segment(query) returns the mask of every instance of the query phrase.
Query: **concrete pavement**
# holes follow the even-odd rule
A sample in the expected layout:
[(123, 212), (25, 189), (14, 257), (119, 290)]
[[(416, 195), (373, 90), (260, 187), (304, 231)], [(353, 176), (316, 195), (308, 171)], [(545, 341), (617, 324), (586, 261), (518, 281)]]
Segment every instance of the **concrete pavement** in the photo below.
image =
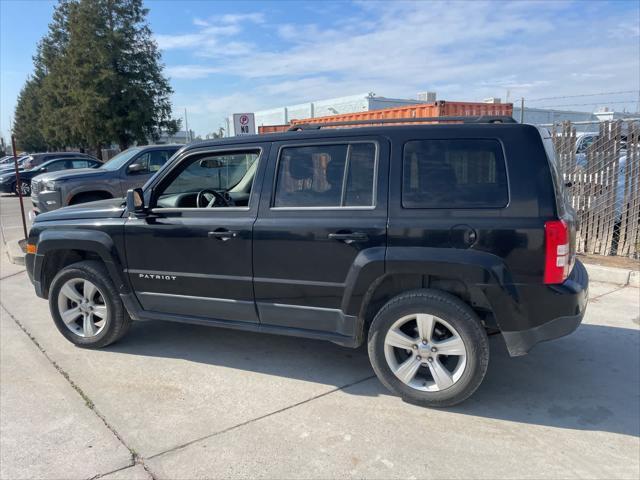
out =
[(595, 283), (590, 286), (591, 302), (583, 325), (571, 336), (537, 346), (527, 357), (509, 358), (500, 337), (492, 337), (492, 356), (487, 377), (475, 396), (459, 407), (442, 411), (409, 406), (387, 392), (374, 377), (363, 349), (351, 350), (324, 342), (157, 322), (136, 323), (122, 342), (99, 351), (82, 350), (68, 343), (53, 326), (46, 301), (37, 298), (22, 268), (10, 267), (4, 256), (0, 258), (0, 478), (87, 478), (136, 479), (249, 478), (638, 478), (640, 474), (640, 310), (638, 289)]

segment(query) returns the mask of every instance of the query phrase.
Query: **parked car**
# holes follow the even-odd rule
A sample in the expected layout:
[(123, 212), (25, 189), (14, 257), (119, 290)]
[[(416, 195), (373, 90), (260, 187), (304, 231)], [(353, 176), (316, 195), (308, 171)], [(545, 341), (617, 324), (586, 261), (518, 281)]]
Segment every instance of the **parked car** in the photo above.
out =
[(31, 196), (35, 214), (53, 210), (64, 206), (124, 196), (129, 188), (140, 187), (157, 171), (161, 168), (174, 153), (180, 149), (182, 145), (157, 145), (151, 146), (134, 147), (122, 152), (103, 164), (97, 169), (90, 168), (77, 170), (72, 172), (64, 171), (39, 175), (31, 181)]
[(0, 166), (5, 166), (9, 164), (9, 163), (13, 164), (13, 158), (15, 158), (11, 155), (7, 156), (5, 156), (1, 158), (0, 159)]
[[(19, 159), (19, 167), (26, 170), (31, 169), (42, 164), (47, 161), (58, 158), (70, 158), (89, 159), (96, 160), (95, 158), (89, 155), (78, 152), (49, 152), (45, 153), (38, 153), (25, 155)], [(15, 169), (14, 168), (13, 162), (9, 162), (5, 165), (0, 165), (0, 173), (6, 173), (6, 171)]]
[[(65, 170), (84, 168), (96, 168), (102, 165), (100, 161), (90, 158), (56, 158), (48, 161), (37, 167), (27, 170), (19, 169), (20, 180), (21, 184), (21, 192), (23, 196), (29, 196), (31, 193), (31, 180), (38, 175), (45, 173), (50, 173)], [(12, 171), (8, 173), (0, 174), (0, 192), (7, 193), (17, 193), (17, 183), (15, 173)]]
[[(0, 165), (0, 174), (6, 173), (10, 171), (15, 171), (15, 166), (13, 156), (12, 156), (7, 159)], [(17, 161), (19, 169), (24, 169), (24, 166), (26, 163), (28, 155), (24, 155), (22, 156), (18, 156)]]
[(481, 383), (489, 364), (489, 334), (501, 333), (511, 356), (524, 355), (539, 342), (567, 335), (579, 327), (587, 305), (588, 279), (585, 268), (575, 257), (575, 214), (566, 201), (549, 134), (533, 126), (513, 123), (494, 124), (483, 118), (458, 124), (316, 129), (202, 142), (186, 146), (143, 187), (128, 191), (126, 202), (115, 199), (61, 209), (38, 216), (28, 236), (26, 266), (38, 296), (48, 298), (53, 321), (63, 336), (80, 347), (101, 348), (124, 336), (132, 320), (163, 320), (328, 340), (352, 348), (367, 342), (370, 361), (381, 383), (407, 400), (429, 406), (449, 406), (465, 400)]

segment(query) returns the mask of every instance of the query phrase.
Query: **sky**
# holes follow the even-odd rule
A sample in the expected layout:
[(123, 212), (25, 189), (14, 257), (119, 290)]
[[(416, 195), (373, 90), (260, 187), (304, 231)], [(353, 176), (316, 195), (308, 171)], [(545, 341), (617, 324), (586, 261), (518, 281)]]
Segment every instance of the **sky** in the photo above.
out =
[[(415, 2), (389, 1), (202, 1), (146, 0), (149, 24), (162, 51), (162, 59), (173, 89), (174, 116), (182, 118), (186, 107), (190, 129), (203, 136), (224, 125), (224, 118), (234, 112), (247, 112), (341, 96), (371, 92), (379, 96), (415, 99), (418, 92), (436, 91), (439, 99), (454, 101), (480, 101), (490, 96), (517, 101), (524, 96), (526, 105), (588, 111), (607, 106), (617, 110), (638, 111), (640, 99), (640, 0), (588, 1), (419, 1)], [(0, 132), (6, 139), (19, 91), (32, 71), (32, 57), (39, 39), (47, 32), (55, 1), (0, 0)]]

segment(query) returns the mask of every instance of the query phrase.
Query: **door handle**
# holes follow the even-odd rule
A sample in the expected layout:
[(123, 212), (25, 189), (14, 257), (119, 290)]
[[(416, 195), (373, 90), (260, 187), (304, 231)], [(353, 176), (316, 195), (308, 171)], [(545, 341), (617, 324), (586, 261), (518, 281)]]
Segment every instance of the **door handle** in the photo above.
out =
[(360, 242), (368, 240), (368, 235), (364, 233), (358, 232), (350, 232), (348, 233), (330, 233), (328, 236), (329, 239), (341, 241), (345, 243), (350, 244), (356, 242)]
[(239, 232), (227, 230), (215, 230), (217, 231), (212, 231), (208, 232), (208, 237), (211, 238), (219, 239), (220, 240), (225, 241), (229, 240), (233, 238), (237, 238)]

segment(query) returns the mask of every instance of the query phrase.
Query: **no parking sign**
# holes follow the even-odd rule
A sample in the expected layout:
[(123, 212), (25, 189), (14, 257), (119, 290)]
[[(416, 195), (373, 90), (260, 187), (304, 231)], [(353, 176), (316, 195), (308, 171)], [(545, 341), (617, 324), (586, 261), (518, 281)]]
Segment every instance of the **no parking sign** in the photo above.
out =
[(255, 121), (253, 113), (237, 113), (233, 114), (234, 132), (236, 136), (243, 135), (252, 135), (256, 133), (255, 128)]

